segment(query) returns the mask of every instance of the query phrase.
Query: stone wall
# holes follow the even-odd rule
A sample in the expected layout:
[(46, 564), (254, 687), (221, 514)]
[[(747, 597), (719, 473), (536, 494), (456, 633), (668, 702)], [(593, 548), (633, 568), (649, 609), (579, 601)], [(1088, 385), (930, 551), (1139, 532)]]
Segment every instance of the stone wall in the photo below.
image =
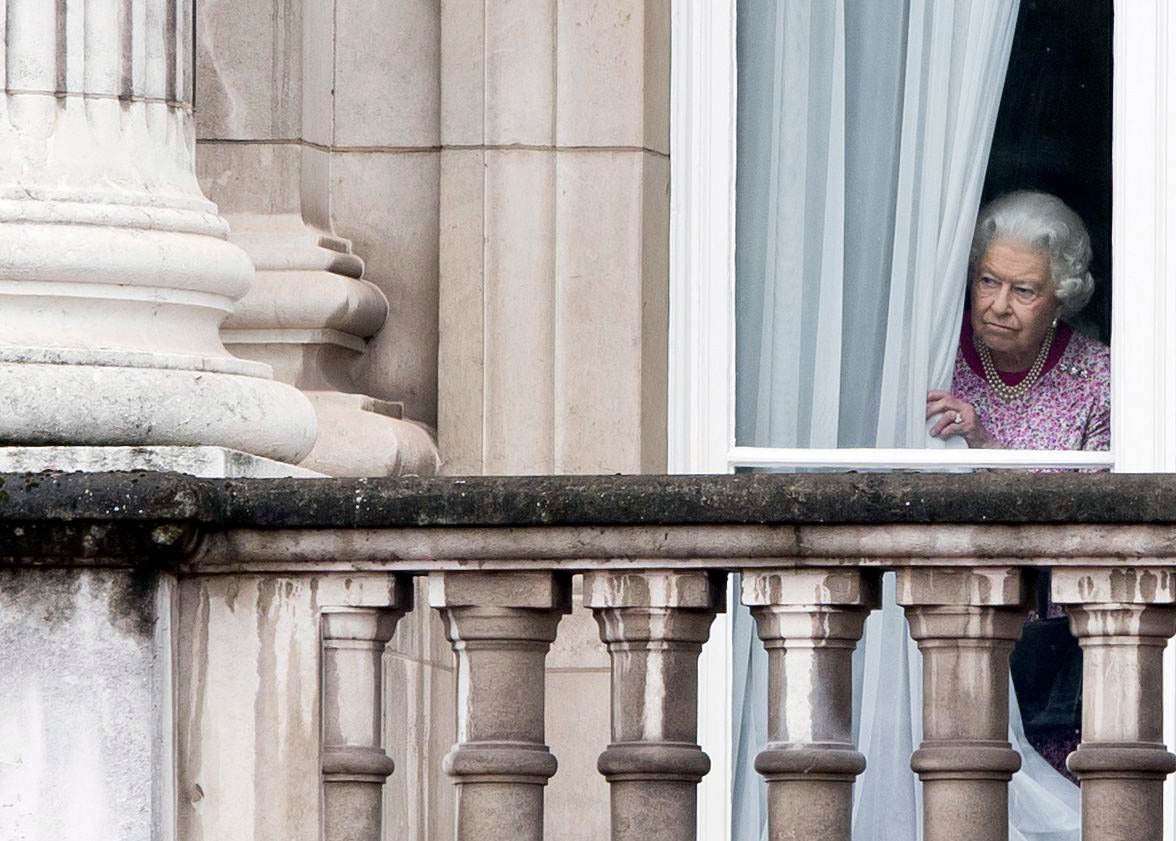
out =
[(372, 340), (355, 372), (358, 388), (372, 396), (404, 403), (405, 415), (431, 426), (436, 424), (437, 363), (439, 8), (436, 0), (340, 0), (331, 4), (311, 0), (199, 0), (197, 24), (197, 161), (202, 187), (226, 214), (302, 213), (308, 223), (347, 238), (366, 265), (365, 278), (383, 290), (391, 306), (385, 328)]
[[(437, 425), (443, 468), (448, 474), (658, 472), (665, 470), (669, 184), (668, 134), (669, 0), (580, 3), (447, 0), (277, 0), (199, 0), (197, 86), (198, 168), (204, 190), (238, 226), (254, 224), (257, 216), (293, 217), (347, 240), (389, 302), (388, 320), (353, 368), (353, 386), (376, 397), (403, 402), (406, 417)], [(452, 789), (438, 768), (443, 746), (452, 741), (453, 659), (436, 616), (421, 611), (406, 617), (386, 659), (390, 752), (400, 769), (388, 787), (388, 839), (447, 838)], [(608, 736), (608, 660), (590, 612), (579, 607), (564, 620), (548, 665), (548, 737), (561, 760), (546, 821), (553, 837), (575, 841), (607, 833), (607, 786), (596, 770), (597, 748)]]
[(474, 4), (442, 2), (441, 169), (441, 316), (439, 441), (450, 474), (657, 472), (665, 470), (668, 300), (669, 148), (669, 0), (572, 3), (543, 0)]

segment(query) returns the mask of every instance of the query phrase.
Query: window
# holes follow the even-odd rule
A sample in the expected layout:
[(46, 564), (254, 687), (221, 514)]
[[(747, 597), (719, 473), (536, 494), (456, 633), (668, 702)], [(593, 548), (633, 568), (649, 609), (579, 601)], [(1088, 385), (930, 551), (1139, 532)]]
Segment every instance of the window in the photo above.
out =
[[(683, 472), (724, 472), (746, 466), (895, 467), (1093, 465), (1109, 461), (1099, 454), (1065, 454), (1043, 458), (1025, 451), (811, 449), (801, 450), (735, 446), (735, 253), (736, 33), (734, 0), (717, 0), (704, 4), (676, 4), (673, 13), (671, 328), (671, 470)], [(1176, 186), (1169, 186), (1176, 157), (1176, 89), (1176, 23), (1163, 0), (1120, 0), (1114, 4), (1113, 223), (1110, 232), (1113, 306), (1110, 329), (1115, 371), (1112, 386), (1112, 462), (1119, 472), (1176, 470), (1176, 285), (1170, 293), (1176, 261), (1167, 244), (1176, 241)], [(701, 699), (701, 738), (714, 764), (700, 798), (700, 832), (707, 838), (725, 838), (731, 821), (725, 806), (730, 783), (729, 710), (714, 696)], [(729, 637), (717, 626), (702, 661), (704, 683), (730, 679)], [(1170, 698), (1176, 697), (1171, 649), (1167, 672)], [(1169, 796), (1166, 837), (1172, 838)]]
[[(1003, 413), (1001, 401), (989, 401), (980, 359), (967, 358), (979, 375), (956, 363), (961, 320), (998, 343), (1014, 333), (995, 326), (976, 308), (987, 298), (973, 294), (975, 317), (963, 319), (968, 256), (1014, 36), (1046, 2), (1024, 4), (1020, 28), (1016, 3), (778, 3), (771, 0), (741, 0), (737, 5), (737, 138), (735, 263), (735, 442), (752, 458), (781, 466), (793, 459), (824, 465), (845, 455), (811, 450), (921, 448), (941, 452), (945, 442), (928, 434), (924, 414), (928, 389), (952, 390), (954, 377), (985, 417), (987, 441), (1024, 449), (1022, 406)], [(1052, 355), (1032, 398), (1051, 409), (1063, 401), (1076, 415), (1034, 434), (1036, 447), (1077, 448), (1086, 438), (1080, 424), (1106, 426), (1106, 392), (1070, 372)], [(1029, 148), (1041, 148), (1043, 120), (1006, 118), (1002, 135)], [(1061, 324), (1057, 346), (1069, 344), (1068, 363), (1083, 362), (1094, 377), (1106, 369), (1105, 356), (1072, 352), (1086, 345)], [(1023, 307), (1040, 330), (1022, 370), (1029, 368), (1053, 313), (1046, 299), (1043, 306)], [(1054, 453), (1047, 463), (1110, 464), (1109, 455)], [(889, 465), (906, 453), (854, 453), (849, 464)], [(1061, 161), (1068, 135), (1054, 128), (1050, 163)], [(1054, 393), (1066, 389), (1091, 391), (1095, 408)], [(1014, 80), (1013, 89), (1037, 91), (1039, 76)], [(1107, 449), (1106, 436), (1093, 438), (1091, 449)], [(1078, 425), (1078, 435), (1061, 433), (1067, 425)], [(972, 463), (978, 454), (966, 453), (957, 462)], [(1107, 219), (1106, 206), (1094, 209), (1099, 220)], [(1059, 78), (1069, 67), (1056, 61)], [(960, 436), (946, 442), (962, 449)], [(974, 379), (974, 398), (965, 386)]]

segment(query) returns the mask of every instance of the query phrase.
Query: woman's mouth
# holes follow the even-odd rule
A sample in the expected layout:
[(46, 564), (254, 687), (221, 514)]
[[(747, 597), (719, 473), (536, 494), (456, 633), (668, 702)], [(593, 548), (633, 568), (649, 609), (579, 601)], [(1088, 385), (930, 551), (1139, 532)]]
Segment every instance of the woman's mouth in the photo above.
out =
[(985, 326), (1003, 331), (1010, 332), (1015, 332), (1015, 328), (1011, 326), (997, 324), (990, 322), (984, 322)]

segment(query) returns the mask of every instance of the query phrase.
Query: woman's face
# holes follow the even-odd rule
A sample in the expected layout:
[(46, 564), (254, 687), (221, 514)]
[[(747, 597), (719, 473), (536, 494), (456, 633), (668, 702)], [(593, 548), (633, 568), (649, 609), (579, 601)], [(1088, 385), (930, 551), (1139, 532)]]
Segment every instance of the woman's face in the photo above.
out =
[(972, 330), (988, 348), (996, 353), (1035, 357), (1050, 326), (1060, 309), (1051, 277), (1048, 255), (1023, 244), (1007, 240), (996, 240), (974, 266), (971, 289)]

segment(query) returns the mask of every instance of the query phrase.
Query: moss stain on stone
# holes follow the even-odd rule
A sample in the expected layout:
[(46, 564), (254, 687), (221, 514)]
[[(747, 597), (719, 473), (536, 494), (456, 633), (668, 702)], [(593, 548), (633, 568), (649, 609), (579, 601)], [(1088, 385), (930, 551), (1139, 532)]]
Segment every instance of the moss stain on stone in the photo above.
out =
[(137, 567), (113, 578), (108, 599), (112, 623), (127, 635), (147, 639), (153, 635), (157, 616), (157, 593), (160, 582), (158, 572)]

